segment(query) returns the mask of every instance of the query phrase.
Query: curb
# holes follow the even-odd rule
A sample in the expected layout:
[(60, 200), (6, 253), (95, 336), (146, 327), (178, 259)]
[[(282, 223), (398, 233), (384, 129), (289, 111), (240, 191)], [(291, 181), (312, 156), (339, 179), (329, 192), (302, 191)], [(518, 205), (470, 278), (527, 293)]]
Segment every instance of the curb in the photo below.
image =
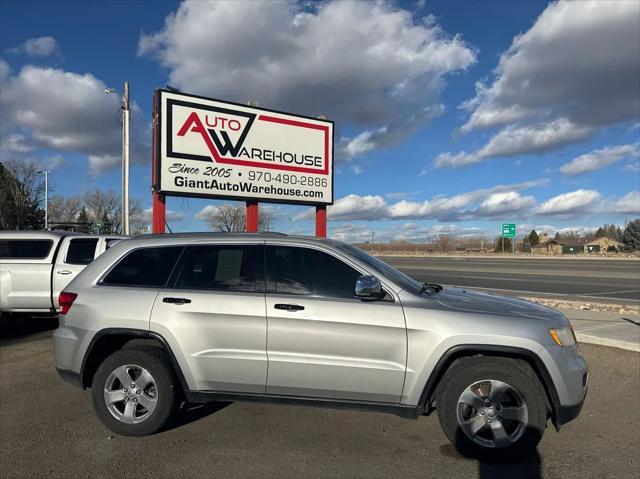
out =
[(640, 344), (631, 342), (617, 340), (613, 339), (594, 336), (580, 333), (576, 332), (576, 337), (579, 343), (584, 343), (605, 346), (626, 350), (637, 352), (640, 352)]

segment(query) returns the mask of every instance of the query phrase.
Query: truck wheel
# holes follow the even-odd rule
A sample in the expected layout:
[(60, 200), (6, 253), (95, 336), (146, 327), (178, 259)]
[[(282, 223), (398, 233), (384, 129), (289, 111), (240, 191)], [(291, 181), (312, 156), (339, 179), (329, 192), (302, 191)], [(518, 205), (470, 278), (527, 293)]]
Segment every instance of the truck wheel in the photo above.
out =
[(524, 455), (533, 451), (543, 436), (547, 420), (545, 393), (534, 371), (525, 361), (494, 357), (471, 357), (460, 359), (453, 363), (443, 378), (437, 391), (436, 406), (441, 426), (448, 438), (463, 455), (480, 459), (507, 460)]
[(115, 352), (102, 362), (94, 376), (91, 391), (94, 409), (102, 422), (115, 433), (128, 436), (142, 436), (151, 434), (159, 430), (170, 420), (176, 404), (176, 383), (174, 374), (167, 361), (163, 351), (156, 347), (139, 347)]

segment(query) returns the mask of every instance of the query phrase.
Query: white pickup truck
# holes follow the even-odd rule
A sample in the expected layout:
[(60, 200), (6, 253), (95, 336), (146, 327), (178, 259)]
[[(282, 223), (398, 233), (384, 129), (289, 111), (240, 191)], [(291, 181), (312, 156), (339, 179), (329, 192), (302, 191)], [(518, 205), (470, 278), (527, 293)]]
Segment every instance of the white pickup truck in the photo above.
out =
[(35, 313), (56, 314), (58, 307), (58, 295), (70, 281), (96, 257), (108, 249), (113, 243), (126, 237), (114, 235), (87, 235), (78, 233), (47, 231), (0, 231), (0, 316), (5, 316), (11, 313)]

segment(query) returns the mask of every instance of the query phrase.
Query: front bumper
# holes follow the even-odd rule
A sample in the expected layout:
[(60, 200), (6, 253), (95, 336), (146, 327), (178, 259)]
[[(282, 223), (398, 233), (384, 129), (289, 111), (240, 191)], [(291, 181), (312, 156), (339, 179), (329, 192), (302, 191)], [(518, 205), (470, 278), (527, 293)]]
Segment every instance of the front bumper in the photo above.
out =
[(556, 428), (558, 428), (563, 425), (577, 418), (582, 410), (584, 403), (586, 399), (587, 389), (585, 389), (584, 397), (577, 403), (572, 405), (561, 405), (555, 408), (555, 416), (554, 421)]

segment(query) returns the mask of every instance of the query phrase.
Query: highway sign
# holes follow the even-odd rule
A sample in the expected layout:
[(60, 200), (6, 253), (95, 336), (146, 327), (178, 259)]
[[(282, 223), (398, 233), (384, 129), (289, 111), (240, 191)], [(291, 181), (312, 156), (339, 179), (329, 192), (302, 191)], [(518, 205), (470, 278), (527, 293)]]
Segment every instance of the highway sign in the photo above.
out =
[(502, 224), (502, 237), (505, 238), (515, 238), (516, 234), (516, 224)]

